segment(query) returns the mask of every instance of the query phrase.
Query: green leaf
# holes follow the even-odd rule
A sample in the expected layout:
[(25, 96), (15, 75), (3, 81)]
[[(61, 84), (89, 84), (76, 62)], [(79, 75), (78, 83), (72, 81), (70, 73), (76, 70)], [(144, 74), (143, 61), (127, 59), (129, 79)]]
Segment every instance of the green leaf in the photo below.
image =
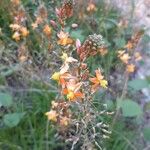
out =
[(121, 48), (124, 47), (126, 42), (124, 38), (117, 38), (115, 39), (114, 40), (114, 41), (116, 45), (117, 48)]
[(126, 117), (133, 117), (140, 116), (142, 114), (142, 110), (138, 103), (135, 102), (131, 100), (122, 100), (124, 101), (118, 100), (117, 103), (118, 108), (121, 108), (123, 116)]
[(142, 39), (143, 42), (146, 43), (150, 42), (150, 36), (146, 34), (145, 34)]
[(82, 30), (77, 30), (73, 31), (70, 33), (71, 37), (76, 39), (80, 39), (81, 43), (82, 41), (83, 43), (84, 37), (82, 33)]
[(18, 125), (20, 121), (23, 117), (25, 114), (26, 113), (11, 113), (13, 114), (8, 114), (4, 115), (4, 116), (3, 120), (5, 125), (11, 128), (17, 126)]
[(149, 141), (150, 141), (150, 127), (145, 127), (143, 130), (144, 138)]
[(128, 82), (130, 83), (128, 83), (129, 87), (130, 87), (137, 91), (142, 89), (145, 88), (149, 87), (149, 84), (147, 80), (139, 79), (135, 79)]
[(110, 18), (106, 18), (105, 21), (106, 19), (105, 24), (106, 29), (110, 29), (116, 26), (117, 26), (117, 24), (116, 20)]
[(8, 107), (12, 105), (13, 101), (12, 100), (12, 96), (10, 94), (6, 93), (0, 93), (0, 106), (3, 106)]

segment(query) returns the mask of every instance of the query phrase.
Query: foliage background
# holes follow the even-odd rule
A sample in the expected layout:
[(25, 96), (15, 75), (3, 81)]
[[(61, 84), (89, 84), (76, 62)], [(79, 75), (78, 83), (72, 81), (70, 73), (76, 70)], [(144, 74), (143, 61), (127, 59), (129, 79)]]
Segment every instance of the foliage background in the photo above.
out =
[[(49, 109), (50, 103), (55, 97), (57, 92), (54, 85), (50, 80), (50, 76), (56, 66), (50, 63), (54, 61), (47, 47), (48, 43), (44, 38), (41, 43), (42, 36), (32, 30), (31, 25), (28, 24), (31, 34), (26, 40), (27, 49), (32, 58), (27, 62), (21, 64), (17, 57), (17, 52), (18, 44), (11, 39), (12, 33), (9, 27), (12, 21), (10, 0), (2, 0), (0, 3), (0, 27), (2, 30), (0, 34), (0, 149), (17, 150), (17, 149), (24, 150), (30, 149), (41, 150), (46, 149), (45, 145), (48, 145), (50, 150), (59, 150), (64, 149), (65, 144), (57, 139), (55, 129), (50, 126), (48, 126), (47, 119), (44, 114)], [(122, 88), (122, 75), (124, 71), (119, 61), (116, 56), (116, 51), (124, 46), (128, 40), (135, 31), (133, 16), (129, 18), (124, 18), (116, 8), (112, 4), (108, 4), (101, 0), (98, 0), (97, 6), (97, 10), (95, 13), (87, 14), (86, 8), (89, 2), (85, 1), (79, 14), (76, 12), (73, 18), (68, 20), (66, 31), (68, 31), (73, 38), (78, 38), (82, 41), (90, 34), (96, 33), (103, 35), (108, 46), (109, 53), (103, 58), (98, 56), (94, 59), (90, 59), (88, 63), (92, 71), (93, 71), (100, 66), (104, 69), (105, 75), (109, 81), (115, 93), (119, 93)], [(97, 93), (95, 100), (96, 99), (108, 104), (110, 110), (115, 111), (118, 105), (122, 108), (123, 113), (112, 130), (113, 132), (109, 140), (104, 141), (105, 148), (109, 150), (146, 150), (150, 149), (149, 145), (150, 137), (149, 114), (150, 105), (149, 101), (143, 102), (144, 96), (142, 89), (150, 87), (150, 77), (148, 74), (145, 79), (140, 79), (135, 72), (130, 78), (128, 92), (128, 96), (131, 100), (126, 100), (126, 104), (121, 104), (112, 96), (105, 96), (107, 93)], [(22, 5), (26, 11), (27, 15), (31, 20), (31, 24), (40, 1), (22, 0)], [(52, 3), (54, 1), (42, 0), (49, 12), (49, 19), (55, 19), (54, 13), (55, 9), (54, 8), (60, 5), (59, 1)], [(149, 43), (150, 38), (146, 31), (141, 43), (145, 46)], [(70, 27), (72, 23), (76, 23), (79, 25), (77, 29), (73, 29)], [(144, 66), (146, 61), (143, 60), (139, 66), (140, 69)], [(148, 55), (149, 52), (141, 49), (143, 55)], [(128, 25), (124, 24), (120, 26), (121, 21), (127, 21)], [(80, 20), (79, 15), (87, 16)], [(77, 4), (76, 8), (77, 12), (80, 8)]]

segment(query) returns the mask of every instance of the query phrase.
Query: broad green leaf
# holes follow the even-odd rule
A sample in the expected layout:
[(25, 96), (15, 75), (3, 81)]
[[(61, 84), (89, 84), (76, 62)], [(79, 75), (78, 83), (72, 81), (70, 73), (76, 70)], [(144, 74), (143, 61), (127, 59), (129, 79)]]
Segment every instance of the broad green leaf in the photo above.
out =
[(0, 106), (3, 106), (8, 107), (12, 105), (13, 101), (12, 100), (12, 96), (10, 94), (6, 93), (0, 93)]
[(150, 127), (145, 127), (143, 130), (144, 138), (149, 141), (150, 141)]
[(128, 82), (130, 83), (128, 83), (129, 87), (130, 87), (137, 91), (142, 89), (145, 88), (149, 87), (149, 84), (147, 80), (139, 79), (135, 79)]
[(150, 111), (150, 102), (146, 102), (148, 103), (145, 103), (144, 107), (144, 111)]
[(145, 34), (142, 39), (143, 42), (146, 43), (150, 42), (150, 36), (146, 34)]
[(122, 100), (124, 101), (118, 100), (117, 103), (118, 108), (121, 108), (123, 116), (126, 117), (133, 117), (140, 116), (142, 114), (142, 110), (138, 103), (135, 102), (131, 100)]
[(5, 125), (11, 128), (17, 126), (18, 125), (20, 121), (23, 117), (25, 114), (26, 113), (11, 113), (13, 114), (8, 114), (4, 115), (4, 116), (3, 120)]

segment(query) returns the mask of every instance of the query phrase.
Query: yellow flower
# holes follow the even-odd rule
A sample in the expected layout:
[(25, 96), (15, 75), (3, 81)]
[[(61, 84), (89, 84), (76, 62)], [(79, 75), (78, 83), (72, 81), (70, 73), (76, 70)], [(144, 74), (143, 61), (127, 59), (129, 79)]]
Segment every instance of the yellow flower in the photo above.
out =
[(16, 31), (13, 35), (12, 38), (16, 40), (17, 41), (21, 40), (20, 39), (20, 33)]
[(69, 58), (68, 57), (67, 53), (63, 53), (61, 57), (62, 60), (65, 61)]
[(68, 53), (63, 53), (61, 57), (61, 59), (65, 62), (63, 63), (68, 63), (77, 62), (79, 60), (72, 58), (74, 57), (70, 57), (66, 54)]
[(60, 72), (55, 72), (52, 76), (51, 78), (54, 80), (59, 81), (60, 77)]
[(57, 117), (58, 115), (56, 111), (52, 110), (50, 110), (50, 111), (45, 113), (45, 114), (48, 118), (48, 120), (56, 122), (57, 121)]
[(73, 91), (69, 91), (68, 90), (67, 99), (74, 99), (75, 95)]
[(135, 65), (131, 64), (129, 64), (128, 66), (127, 64), (126, 71), (129, 73), (133, 73), (135, 70)]
[(103, 88), (107, 88), (108, 82), (109, 81), (104, 80), (100, 80), (100, 84)]

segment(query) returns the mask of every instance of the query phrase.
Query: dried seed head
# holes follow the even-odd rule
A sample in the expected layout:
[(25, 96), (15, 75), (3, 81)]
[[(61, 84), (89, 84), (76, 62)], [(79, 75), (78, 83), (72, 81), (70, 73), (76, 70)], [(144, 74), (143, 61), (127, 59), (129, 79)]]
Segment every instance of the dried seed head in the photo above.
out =
[(81, 59), (83, 60), (90, 56), (94, 56), (95, 55), (99, 52), (100, 52), (100, 49), (102, 49), (106, 47), (105, 44), (105, 43), (102, 36), (99, 34), (100, 35), (94, 34), (93, 35), (89, 35), (88, 37), (80, 48), (79, 53)]
[(39, 6), (38, 11), (38, 16), (39, 16), (44, 19), (46, 19), (48, 16), (47, 10), (45, 6), (44, 5), (40, 5), (42, 6)]
[(58, 18), (64, 19), (72, 17), (73, 13), (73, 4), (72, 0), (65, 0), (63, 3), (62, 7), (58, 10), (57, 11), (57, 15), (60, 17)]
[(92, 48), (97, 49), (102, 48), (106, 45), (105, 44), (101, 35), (99, 34), (100, 35), (94, 34), (93, 35), (89, 35), (87, 39), (84, 43), (86, 46), (90, 46), (90, 48), (91, 48), (94, 49)]

